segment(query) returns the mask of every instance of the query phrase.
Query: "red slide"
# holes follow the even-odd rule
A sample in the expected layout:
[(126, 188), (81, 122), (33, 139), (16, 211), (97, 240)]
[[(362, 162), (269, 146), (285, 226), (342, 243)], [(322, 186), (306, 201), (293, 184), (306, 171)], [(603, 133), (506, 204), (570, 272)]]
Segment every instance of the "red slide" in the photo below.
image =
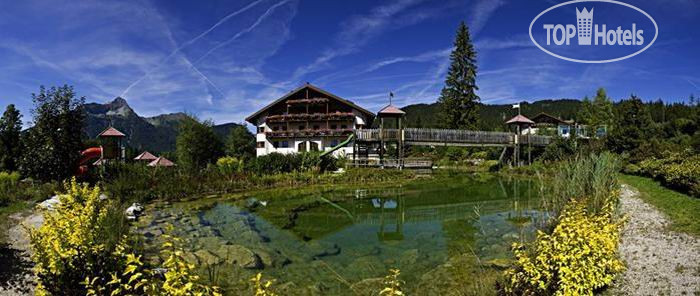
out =
[(103, 151), (101, 147), (91, 147), (81, 152), (81, 157), (79, 162), (79, 166), (78, 170), (77, 175), (82, 175), (87, 172), (88, 168), (88, 165), (90, 161), (97, 158), (98, 159), (102, 157), (102, 153)]

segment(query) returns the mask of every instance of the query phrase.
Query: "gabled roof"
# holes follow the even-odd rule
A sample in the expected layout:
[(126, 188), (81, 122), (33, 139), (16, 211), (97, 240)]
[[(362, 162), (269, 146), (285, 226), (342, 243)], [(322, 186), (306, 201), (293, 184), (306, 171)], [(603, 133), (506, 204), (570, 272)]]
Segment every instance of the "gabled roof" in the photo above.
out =
[(135, 156), (134, 160), (143, 160), (152, 161), (158, 158), (149, 152), (148, 151), (144, 151), (136, 157)]
[(147, 166), (154, 167), (158, 166), (159, 167), (171, 167), (176, 165), (171, 161), (161, 156), (149, 163)]
[(555, 116), (549, 114), (544, 112), (542, 112), (533, 117), (533, 121), (536, 123), (558, 123), (569, 124), (573, 122), (571, 121), (567, 121)]
[(374, 113), (363, 108), (348, 100), (342, 98), (324, 90), (311, 84), (307, 83), (291, 91), (285, 95), (269, 104), (256, 112), (247, 117), (245, 120), (251, 123), (255, 124), (254, 119), (270, 108), (283, 101), (288, 98), (294, 94), (307, 88), (315, 91), (348, 105), (357, 110), (365, 114), (370, 116), (374, 116)]
[(514, 117), (507, 121), (506, 120), (506, 124), (520, 123), (525, 124), (534, 124), (535, 122), (522, 115), (518, 115)]
[(126, 135), (116, 129), (112, 127), (109, 127), (106, 129), (97, 136), (99, 137), (125, 137)]
[(387, 106), (381, 109), (378, 113), (378, 115), (399, 115), (401, 116), (406, 114), (406, 113), (397, 107), (396, 107), (392, 105), (387, 105)]

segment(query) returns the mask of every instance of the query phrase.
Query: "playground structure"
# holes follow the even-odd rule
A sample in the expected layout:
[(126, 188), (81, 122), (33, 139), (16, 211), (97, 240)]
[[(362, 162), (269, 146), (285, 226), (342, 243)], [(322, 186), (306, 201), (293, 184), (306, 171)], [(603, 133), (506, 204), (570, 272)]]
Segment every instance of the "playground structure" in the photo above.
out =
[(125, 147), (123, 144), (123, 139), (127, 136), (113, 127), (109, 127), (98, 135), (98, 139), (101, 145), (98, 147), (91, 147), (81, 151), (81, 157), (79, 161), (79, 166), (76, 175), (80, 176), (84, 174), (88, 171), (90, 166), (101, 165), (109, 161), (118, 160), (125, 160)]

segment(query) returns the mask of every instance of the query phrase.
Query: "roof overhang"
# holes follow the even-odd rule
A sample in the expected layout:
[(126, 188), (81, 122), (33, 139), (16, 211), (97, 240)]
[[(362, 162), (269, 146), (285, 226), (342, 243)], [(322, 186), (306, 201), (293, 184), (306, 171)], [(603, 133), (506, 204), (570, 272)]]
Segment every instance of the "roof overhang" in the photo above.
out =
[(287, 99), (294, 94), (307, 88), (311, 90), (315, 91), (327, 96), (340, 102), (346, 104), (355, 109), (368, 116), (372, 117), (376, 116), (372, 112), (363, 108), (348, 100), (342, 98), (329, 92), (308, 83), (295, 89), (280, 98), (279, 98), (256, 112), (245, 118), (246, 121), (253, 124), (256, 124), (255, 120), (262, 114), (269, 109), (274, 106)]

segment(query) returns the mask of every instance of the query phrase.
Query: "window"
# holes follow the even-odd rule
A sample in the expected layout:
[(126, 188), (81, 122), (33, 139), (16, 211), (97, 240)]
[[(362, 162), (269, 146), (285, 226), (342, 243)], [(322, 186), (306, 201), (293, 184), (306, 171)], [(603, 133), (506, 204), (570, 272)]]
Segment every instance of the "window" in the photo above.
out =
[(257, 142), (257, 148), (265, 148), (265, 142), (263, 141), (259, 142)]
[(347, 125), (341, 125), (341, 129), (347, 129)]
[(298, 131), (299, 130), (301, 131), (305, 129), (305, 126), (303, 125), (299, 125), (298, 127)]
[(278, 131), (279, 130), (279, 126), (275, 126), (271, 129), (273, 129), (273, 131)]
[(257, 129), (257, 133), (264, 133), (265, 129), (264, 126), (258, 126)]
[(313, 128), (314, 130), (318, 130), (320, 128), (319, 125), (314, 125)]
[(273, 141), (272, 144), (274, 148), (278, 148), (279, 146), (279, 142), (277, 141)]
[(280, 148), (288, 148), (289, 146), (289, 142), (287, 141), (281, 141), (279, 145)]
[(338, 145), (339, 141), (336, 139), (334, 139), (330, 141), (329, 147), (334, 147)]
[(337, 129), (337, 125), (334, 124), (330, 126), (330, 129), (334, 130)]

